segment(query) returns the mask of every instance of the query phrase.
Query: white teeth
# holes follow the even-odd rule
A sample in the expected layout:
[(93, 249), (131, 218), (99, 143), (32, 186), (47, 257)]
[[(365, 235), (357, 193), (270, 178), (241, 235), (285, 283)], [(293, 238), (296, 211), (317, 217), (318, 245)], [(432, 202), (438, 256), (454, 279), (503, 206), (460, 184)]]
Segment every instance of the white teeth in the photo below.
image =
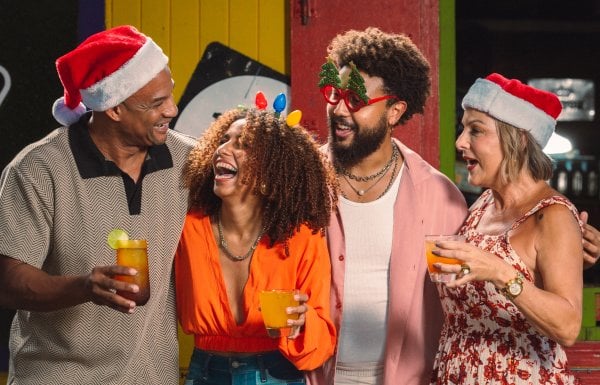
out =
[(220, 176), (229, 176), (231, 177), (237, 174), (238, 170), (237, 168), (224, 162), (218, 162), (214, 167), (215, 173), (217, 177)]
[(234, 167), (226, 163), (222, 162), (218, 162), (216, 165), (217, 168), (219, 168), (227, 170), (234, 172), (237, 172), (237, 168)]

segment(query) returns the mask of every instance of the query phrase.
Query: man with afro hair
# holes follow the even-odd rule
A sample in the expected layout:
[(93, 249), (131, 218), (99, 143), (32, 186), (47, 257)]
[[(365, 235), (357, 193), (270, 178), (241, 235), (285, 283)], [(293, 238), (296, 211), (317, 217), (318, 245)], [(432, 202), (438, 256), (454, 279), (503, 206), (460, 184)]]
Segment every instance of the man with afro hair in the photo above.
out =
[(430, 65), (407, 35), (387, 33), (374, 27), (359, 31), (351, 30), (335, 37), (328, 47), (328, 60), (323, 66), (319, 87), (327, 103), (329, 139), (324, 148), (335, 167), (341, 190), (337, 213), (333, 215), (327, 232), (332, 264), (331, 315), (339, 334), (337, 352), (320, 370), (308, 374), (312, 384), (354, 384), (417, 385), (428, 384), (443, 318), (436, 289), (428, 277), (423, 245), (425, 234), (455, 234), (466, 217), (467, 209), (463, 196), (451, 181), (392, 135), (394, 129), (400, 129), (416, 113), (423, 113), (426, 100), (430, 93)]

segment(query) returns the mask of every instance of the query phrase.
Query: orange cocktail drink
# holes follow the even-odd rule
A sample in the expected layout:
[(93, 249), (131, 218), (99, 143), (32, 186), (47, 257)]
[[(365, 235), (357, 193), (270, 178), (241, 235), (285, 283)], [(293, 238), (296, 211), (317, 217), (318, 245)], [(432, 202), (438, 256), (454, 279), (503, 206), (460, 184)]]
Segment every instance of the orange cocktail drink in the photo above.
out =
[(118, 295), (134, 301), (138, 307), (146, 304), (150, 296), (150, 288), (147, 249), (147, 241), (143, 239), (139, 240), (129, 240), (117, 240), (116, 243), (117, 248), (116, 251), (117, 265), (125, 266), (133, 268), (137, 270), (137, 274), (133, 276), (121, 275), (116, 275), (114, 279), (138, 285), (139, 289), (137, 293), (117, 291)]
[(461, 265), (462, 261), (458, 259), (439, 256), (432, 253), (432, 251), (438, 248), (435, 246), (436, 242), (445, 241), (460, 241), (464, 242), (464, 236), (454, 235), (425, 235), (425, 251), (430, 278), (434, 282), (449, 282), (456, 279), (456, 273), (443, 272), (439, 269), (432, 265), (435, 263), (454, 264)]
[(260, 308), (268, 335), (272, 337), (287, 336), (291, 333), (291, 328), (287, 324), (288, 319), (298, 320), (298, 313), (290, 314), (286, 314), (286, 308), (299, 306), (299, 302), (293, 298), (297, 290), (266, 290), (259, 293)]

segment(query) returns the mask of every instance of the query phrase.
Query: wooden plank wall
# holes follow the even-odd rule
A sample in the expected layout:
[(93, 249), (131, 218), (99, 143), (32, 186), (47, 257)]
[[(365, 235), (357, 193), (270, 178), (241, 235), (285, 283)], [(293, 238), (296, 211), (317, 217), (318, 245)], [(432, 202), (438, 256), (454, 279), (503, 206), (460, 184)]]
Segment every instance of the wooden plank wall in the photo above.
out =
[[(106, 28), (127, 24), (132, 25), (153, 38), (163, 49), (170, 58), (170, 65), (176, 86), (174, 92), (175, 99), (179, 101), (207, 45), (217, 41), (281, 73), (289, 75), (289, 33), (287, 1), (281, 0), (105, 0), (105, 18)], [(193, 339), (180, 331), (180, 361), (181, 375), (185, 375), (193, 347)]]
[(170, 65), (176, 85), (175, 98), (179, 100), (207, 45), (212, 42), (217, 41), (256, 60), (269, 67), (289, 76), (289, 34), (287, 1), (279, 0), (106, 0), (105, 7), (106, 28), (110, 28), (117, 25), (130, 24), (152, 37), (163, 49), (170, 58)]

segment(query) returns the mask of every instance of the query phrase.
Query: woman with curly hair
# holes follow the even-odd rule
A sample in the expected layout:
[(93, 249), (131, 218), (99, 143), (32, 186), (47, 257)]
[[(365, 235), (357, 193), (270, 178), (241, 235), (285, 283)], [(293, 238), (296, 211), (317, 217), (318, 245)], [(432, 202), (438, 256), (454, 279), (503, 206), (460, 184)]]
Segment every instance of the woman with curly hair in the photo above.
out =
[[(334, 172), (309, 133), (300, 126), (289, 126), (272, 112), (262, 110), (237, 108), (226, 112), (215, 121), (199, 140), (184, 171), (184, 180), (190, 191), (190, 209), (187, 215), (175, 261), (175, 270), (178, 316), (184, 332), (194, 334), (195, 347), (191, 360), (186, 384), (261, 384), (304, 383), (302, 371), (319, 367), (333, 352), (336, 336), (334, 327), (329, 317), (330, 261), (323, 231), (337, 202), (337, 184)], [(267, 334), (259, 308), (259, 292), (272, 289), (296, 289), (300, 306), (288, 308), (288, 314), (298, 313), (298, 320), (288, 319), (292, 334), (272, 338)]]

